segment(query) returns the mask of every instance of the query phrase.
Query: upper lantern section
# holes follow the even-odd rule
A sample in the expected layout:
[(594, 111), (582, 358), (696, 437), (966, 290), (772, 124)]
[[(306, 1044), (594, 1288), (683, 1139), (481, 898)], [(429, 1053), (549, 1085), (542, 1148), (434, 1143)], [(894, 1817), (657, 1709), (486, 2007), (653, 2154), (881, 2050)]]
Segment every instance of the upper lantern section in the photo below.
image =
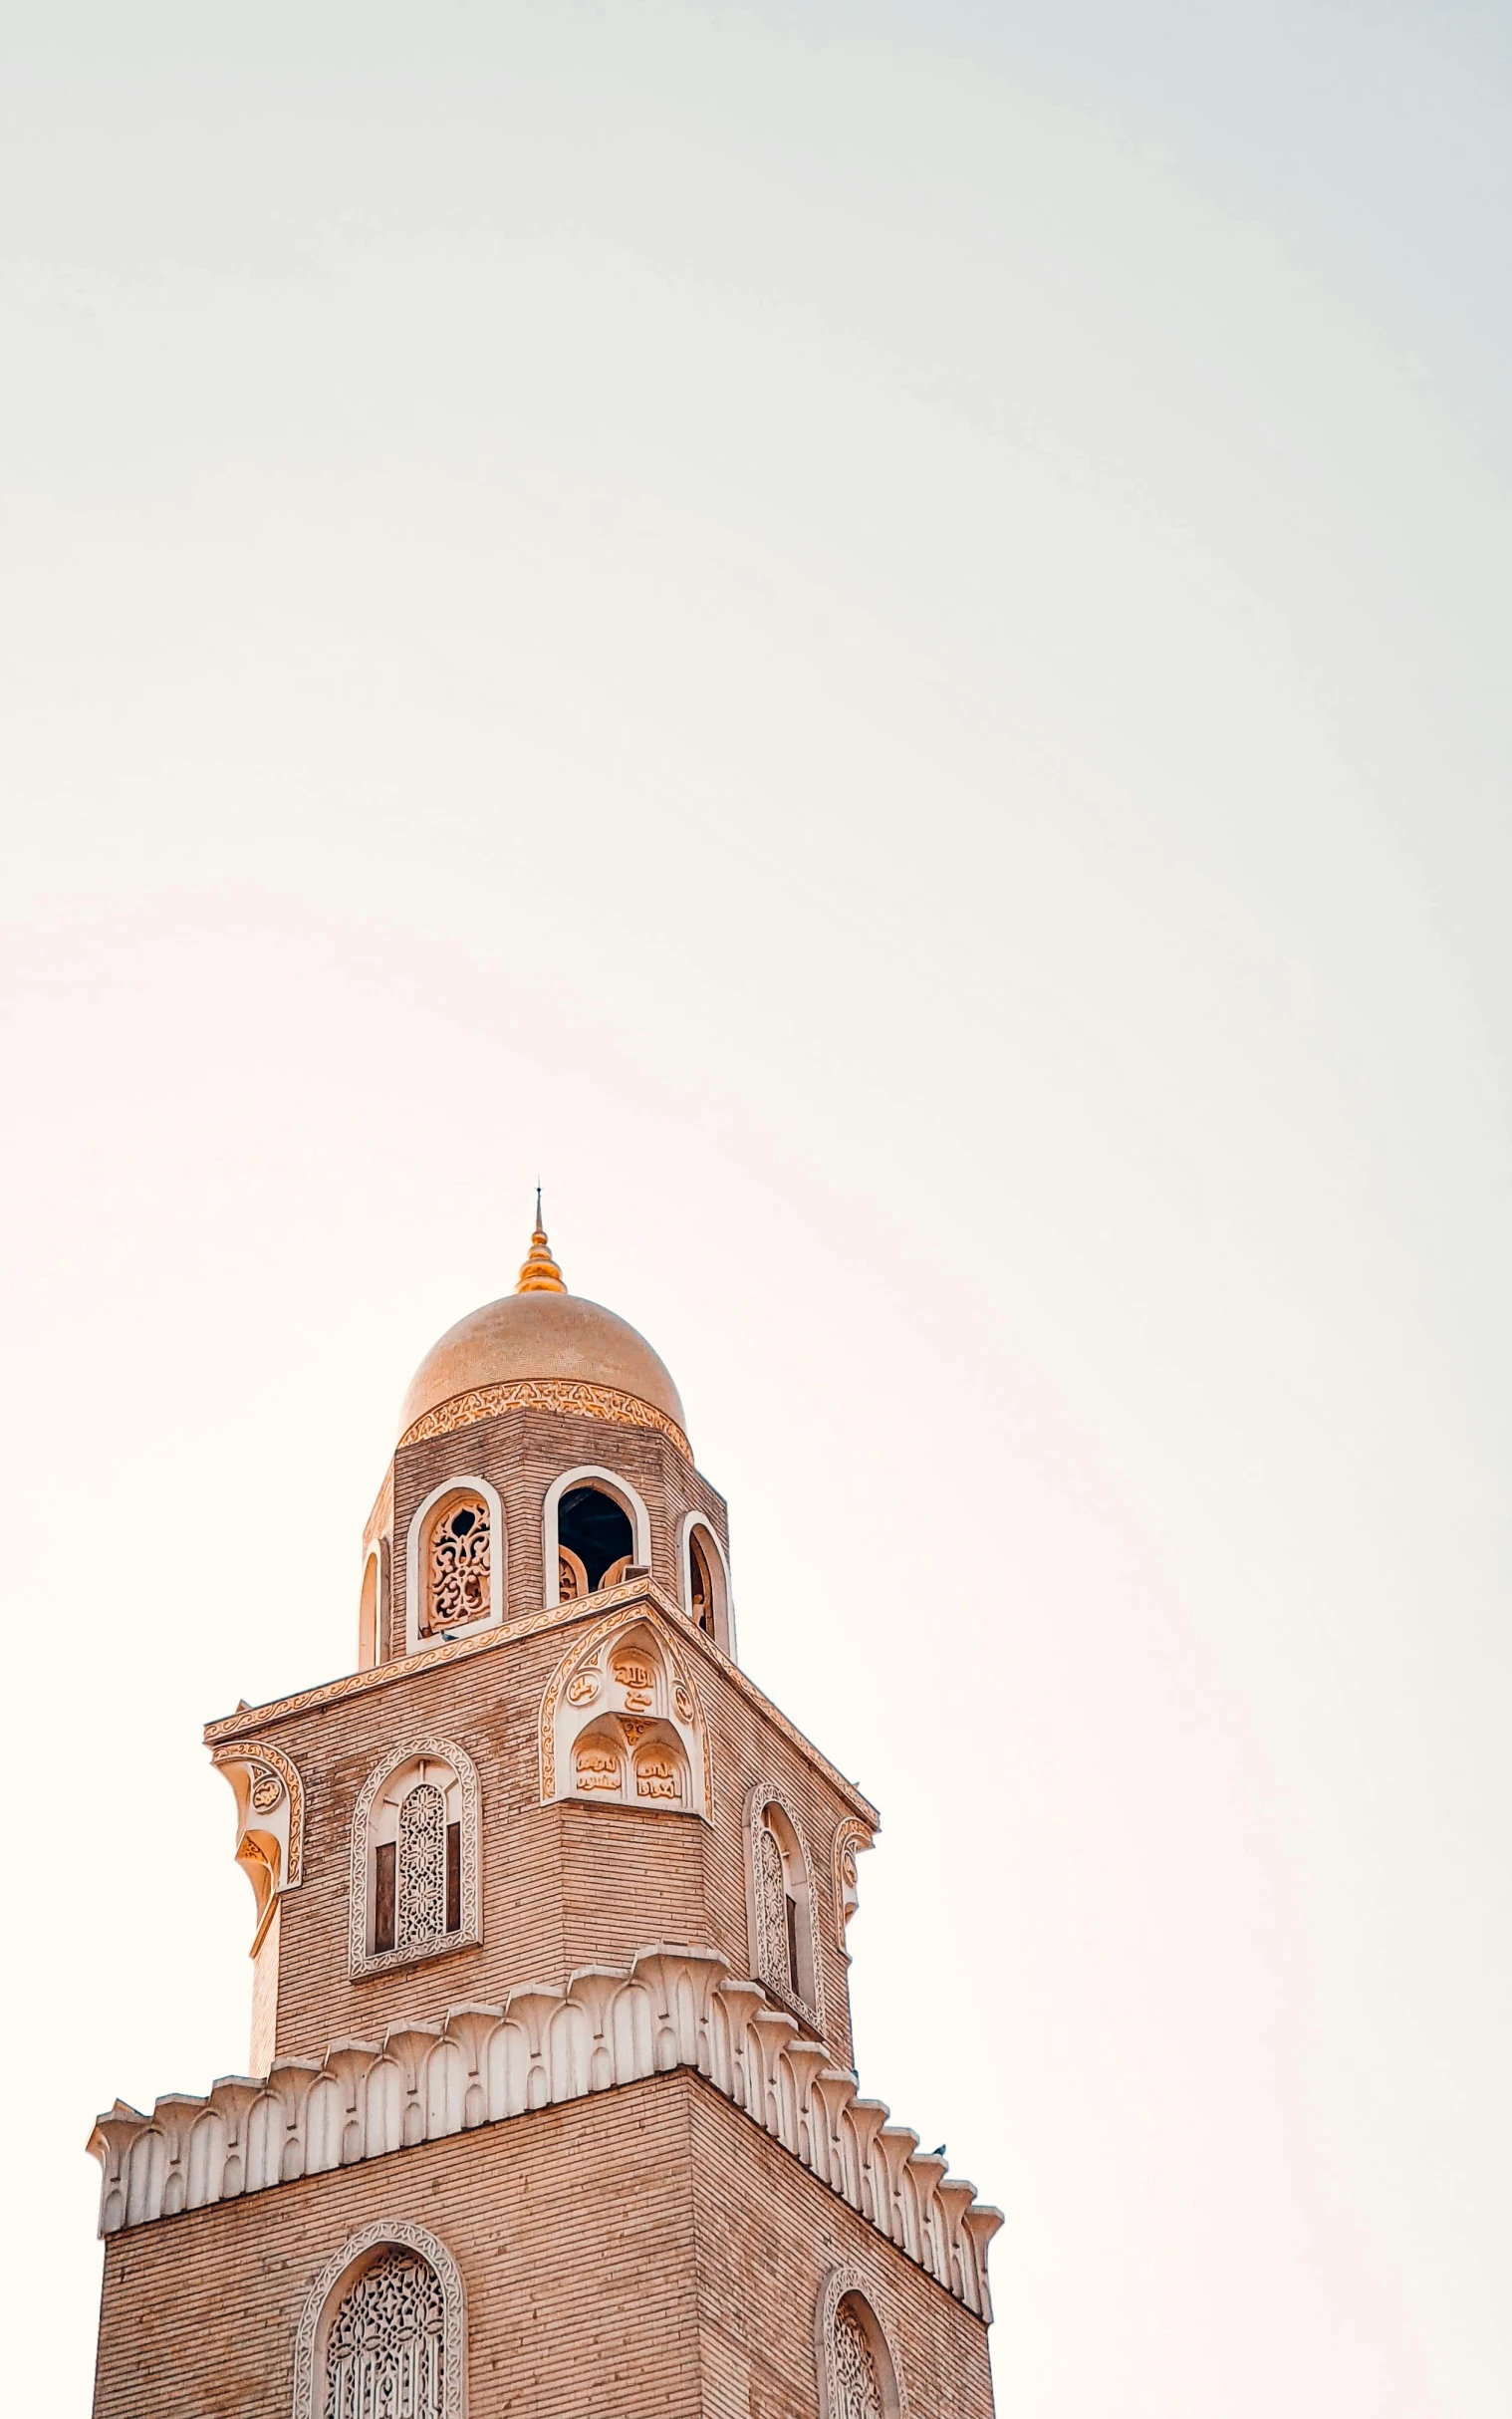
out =
[[(538, 1219), (538, 1223), (515, 1292), (469, 1313), (445, 1333), (424, 1357), (406, 1392), (400, 1416), (400, 1446), (432, 1430), (444, 1407), (455, 1407), (445, 1425), (488, 1416), (539, 1387), (566, 1410), (578, 1388), (621, 1398), (633, 1424), (660, 1428), (687, 1455), (683, 1407), (671, 1376), (647, 1340), (611, 1310), (568, 1291)], [(638, 1420), (632, 1406), (640, 1406), (650, 1416)]]

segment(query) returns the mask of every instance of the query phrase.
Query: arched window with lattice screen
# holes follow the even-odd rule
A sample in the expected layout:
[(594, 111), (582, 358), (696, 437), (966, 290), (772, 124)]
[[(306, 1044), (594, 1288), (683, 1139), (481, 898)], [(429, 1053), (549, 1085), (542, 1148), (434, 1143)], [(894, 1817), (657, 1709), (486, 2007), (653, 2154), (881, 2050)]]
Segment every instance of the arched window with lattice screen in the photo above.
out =
[(351, 2237), (318, 2277), (307, 2294), (295, 2341), (293, 2419), (461, 2419), (465, 2406), (466, 2321), (462, 2279), (450, 2252), (425, 2226), (403, 2219), (379, 2222)]
[(764, 1798), (759, 1789), (750, 1800), (748, 1814), (749, 1904), (753, 1974), (779, 1996), (818, 2020), (820, 2015), (820, 1975), (814, 1930), (812, 1882), (807, 1858), (792, 1813), (776, 1798)]
[(422, 1636), (431, 1637), (471, 1627), (488, 1619), (492, 1604), (492, 1523), (490, 1506), (479, 1491), (465, 1487), (445, 1497), (428, 1517), (421, 1560), (423, 1595), (418, 1624)]
[(352, 1968), (354, 1977), (390, 1963), (405, 1963), (478, 1941), (478, 1787), (472, 1764), (451, 1742), (424, 1741), (371, 1777), (356, 1814), (353, 1849)]
[(331, 2325), (326, 2342), (324, 2419), (442, 2419), (444, 2383), (444, 2314), (440, 2281), (427, 2263), (405, 2249), (383, 2249), (346, 2291)]
[(496, 1488), (478, 1474), (458, 1475), (435, 1487), (419, 1504), (409, 1522), (405, 1552), (403, 1639), (394, 1638), (389, 1652), (414, 1652), (498, 1625), (507, 1603), (507, 1543), (503, 1505)]
[(832, 2269), (820, 2292), (816, 2329), (822, 2419), (907, 2419), (902, 2382), (892, 2344), (873, 2298), (855, 2269)]

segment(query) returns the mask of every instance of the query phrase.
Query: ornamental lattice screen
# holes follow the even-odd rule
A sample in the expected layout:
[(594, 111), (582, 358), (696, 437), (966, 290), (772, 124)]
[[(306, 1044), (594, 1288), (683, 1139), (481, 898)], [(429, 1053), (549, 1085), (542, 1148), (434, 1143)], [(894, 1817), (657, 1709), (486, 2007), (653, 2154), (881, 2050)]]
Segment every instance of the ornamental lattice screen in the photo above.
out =
[(400, 1808), (398, 1828), (398, 1945), (417, 1946), (440, 1938), (445, 1927), (446, 1806), (440, 1790), (424, 1781), (410, 1790)]
[(884, 2407), (881, 2381), (873, 2348), (861, 2321), (849, 2304), (842, 2300), (834, 2318), (835, 2371), (840, 2407), (832, 2419), (883, 2419)]
[(396, 2248), (382, 2255), (367, 2269), (346, 2294), (327, 2337), (324, 2419), (442, 2419), (444, 2372), (444, 2300), (441, 2283), (427, 2263)]

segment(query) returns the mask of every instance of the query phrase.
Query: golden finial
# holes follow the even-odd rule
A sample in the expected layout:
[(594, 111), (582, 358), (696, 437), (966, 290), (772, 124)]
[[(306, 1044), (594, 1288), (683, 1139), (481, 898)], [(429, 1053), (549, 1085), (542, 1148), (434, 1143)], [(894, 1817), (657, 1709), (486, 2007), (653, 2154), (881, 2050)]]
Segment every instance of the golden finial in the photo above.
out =
[(516, 1288), (516, 1293), (547, 1292), (564, 1293), (568, 1291), (560, 1268), (553, 1258), (542, 1222), (541, 1208), (541, 1188), (537, 1186), (536, 1220), (527, 1257), (520, 1270)]

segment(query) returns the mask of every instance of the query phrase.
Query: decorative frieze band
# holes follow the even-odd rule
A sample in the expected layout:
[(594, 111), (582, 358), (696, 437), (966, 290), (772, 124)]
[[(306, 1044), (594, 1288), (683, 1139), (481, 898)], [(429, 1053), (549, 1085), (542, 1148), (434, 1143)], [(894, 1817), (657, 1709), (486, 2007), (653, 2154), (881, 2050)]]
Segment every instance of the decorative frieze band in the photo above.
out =
[(883, 2104), (858, 2096), (855, 2076), (836, 2069), (790, 2015), (706, 1950), (662, 1946), (642, 1951), (622, 1974), (595, 1968), (573, 1976), (564, 1992), (534, 1986), (512, 1993), (503, 2008), (460, 2006), (434, 2025), (407, 2023), (391, 2027), (380, 2044), (341, 2041), (321, 2061), (278, 2059), (266, 2078), (222, 2078), (204, 2099), (169, 2094), (146, 2116), (120, 2102), (98, 2120), (89, 2145), (102, 2164), (101, 2232), (106, 2235), (645, 2078), (678, 2066), (693, 2067), (970, 2310), (990, 2319), (986, 2251), (1003, 2219), (965, 2181), (948, 2178), (944, 2159), (919, 2154), (917, 2135), (890, 2122)]
[(447, 1399), (410, 1425), (398, 1440), (397, 1451), (426, 1439), (450, 1434), (466, 1426), (516, 1408), (542, 1410), (562, 1416), (578, 1416), (619, 1425), (653, 1430), (665, 1437), (690, 1463), (693, 1457), (687, 1436), (668, 1415), (639, 1398), (617, 1389), (586, 1382), (543, 1379), (521, 1379), (470, 1390)]

